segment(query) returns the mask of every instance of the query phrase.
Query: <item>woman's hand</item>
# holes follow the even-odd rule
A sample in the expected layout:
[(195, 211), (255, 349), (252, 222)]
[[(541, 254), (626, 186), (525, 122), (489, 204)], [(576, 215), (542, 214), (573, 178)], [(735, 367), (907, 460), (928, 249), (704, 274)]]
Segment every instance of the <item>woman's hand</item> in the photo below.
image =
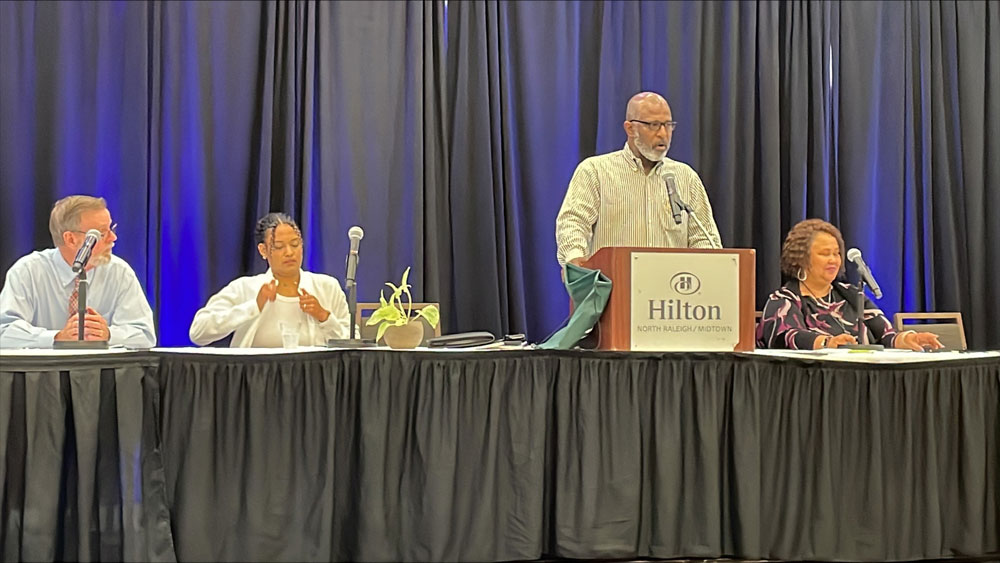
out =
[(944, 347), (939, 340), (938, 335), (928, 332), (907, 332), (899, 335), (894, 342), (894, 347), (901, 349), (908, 349), (916, 351), (922, 351), (925, 349), (939, 349)]
[(301, 310), (315, 318), (318, 322), (323, 322), (327, 320), (330, 314), (330, 312), (323, 308), (319, 303), (316, 297), (301, 289), (299, 297), (300, 305)]
[(827, 348), (836, 348), (842, 345), (850, 345), (857, 344), (857, 339), (852, 335), (848, 333), (843, 333), (832, 337), (827, 343)]
[(272, 279), (272, 281), (262, 285), (258, 293), (256, 300), (259, 310), (262, 311), (266, 303), (270, 301), (274, 301), (277, 293), (277, 281)]
[(822, 336), (817, 338), (814, 349), (827, 348), (836, 348), (840, 345), (845, 344), (856, 344), (857, 342), (855, 337), (847, 333), (843, 333), (835, 336)]

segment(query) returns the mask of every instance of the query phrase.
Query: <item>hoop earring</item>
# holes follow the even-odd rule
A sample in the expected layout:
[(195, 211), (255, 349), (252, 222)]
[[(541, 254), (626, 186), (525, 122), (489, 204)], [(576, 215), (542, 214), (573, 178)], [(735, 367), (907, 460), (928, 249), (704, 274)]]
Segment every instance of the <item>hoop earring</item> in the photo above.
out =
[(799, 267), (797, 272), (796, 274), (796, 278), (801, 282), (802, 282), (806, 281), (807, 277), (807, 275), (801, 267)]

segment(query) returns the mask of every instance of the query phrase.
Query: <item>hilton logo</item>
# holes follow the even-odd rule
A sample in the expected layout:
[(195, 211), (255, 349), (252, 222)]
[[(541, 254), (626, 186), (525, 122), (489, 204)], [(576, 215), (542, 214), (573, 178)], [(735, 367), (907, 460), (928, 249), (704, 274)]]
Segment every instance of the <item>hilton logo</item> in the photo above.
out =
[[(649, 299), (649, 320), (695, 320), (699, 321), (706, 320), (721, 320), (721, 307), (717, 305), (710, 305), (692, 304), (682, 299), (674, 299), (658, 300)], [(677, 293), (681, 295), (691, 295), (701, 290), (701, 281), (697, 276), (689, 272), (681, 272), (674, 275), (670, 281), (670, 287)]]
[(701, 283), (698, 277), (693, 274), (686, 272), (681, 272), (674, 275), (670, 281), (670, 287), (679, 294), (684, 295), (690, 295), (697, 292), (701, 288)]

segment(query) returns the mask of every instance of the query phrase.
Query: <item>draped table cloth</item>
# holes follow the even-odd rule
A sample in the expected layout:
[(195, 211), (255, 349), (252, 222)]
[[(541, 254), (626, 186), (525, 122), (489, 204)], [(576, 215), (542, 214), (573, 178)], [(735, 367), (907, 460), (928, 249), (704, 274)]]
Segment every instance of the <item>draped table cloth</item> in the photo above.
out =
[(298, 352), (214, 349), (157, 349), (150, 352), (3, 352), (0, 364), (0, 540), (4, 560), (390, 560), (397, 561), (656, 557), (899, 560), (1000, 554), (1000, 354), (789, 354), (629, 353), (531, 350), (421, 351), (303, 349)]

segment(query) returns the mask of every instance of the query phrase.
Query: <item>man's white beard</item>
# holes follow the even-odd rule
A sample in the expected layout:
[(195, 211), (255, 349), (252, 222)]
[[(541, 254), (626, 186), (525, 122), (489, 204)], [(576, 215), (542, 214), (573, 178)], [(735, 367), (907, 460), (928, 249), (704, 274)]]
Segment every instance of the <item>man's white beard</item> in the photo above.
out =
[(112, 255), (112, 249), (110, 247), (106, 251), (99, 254), (92, 255), (90, 260), (89, 265), (96, 267), (104, 265), (110, 262)]
[(635, 136), (635, 147), (639, 150), (640, 154), (648, 160), (653, 162), (657, 162), (663, 159), (669, 149), (669, 143), (667, 146), (662, 152), (656, 151), (650, 146), (643, 143), (638, 135)]

